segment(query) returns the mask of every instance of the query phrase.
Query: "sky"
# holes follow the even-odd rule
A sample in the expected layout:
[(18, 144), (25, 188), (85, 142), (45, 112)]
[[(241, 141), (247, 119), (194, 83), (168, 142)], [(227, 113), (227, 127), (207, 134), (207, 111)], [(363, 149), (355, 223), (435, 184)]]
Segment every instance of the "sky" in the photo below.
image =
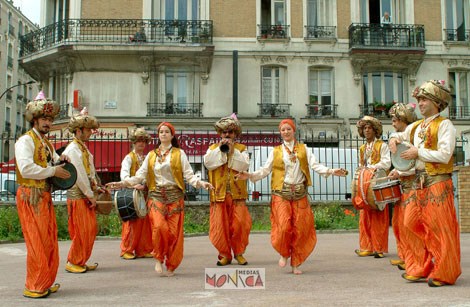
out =
[(40, 4), (41, 0), (14, 0), (13, 2), (16, 7), (20, 7), (21, 12), (29, 19), (35, 24), (39, 24), (40, 16)]

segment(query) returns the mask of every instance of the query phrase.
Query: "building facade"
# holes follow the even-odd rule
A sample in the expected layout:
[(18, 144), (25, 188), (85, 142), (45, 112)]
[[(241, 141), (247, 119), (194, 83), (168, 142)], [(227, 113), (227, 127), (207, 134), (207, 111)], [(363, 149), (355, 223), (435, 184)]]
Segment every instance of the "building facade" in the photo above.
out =
[(30, 125), (24, 121), (24, 111), (27, 101), (37, 92), (37, 88), (32, 84), (26, 84), (33, 81), (22, 67), (18, 64), (20, 45), (20, 37), (38, 28), (29, 19), (22, 14), (20, 10), (13, 5), (12, 1), (4, 0), (0, 0), (0, 88), (1, 92), (0, 105), (0, 132), (2, 143), (0, 149), (0, 161), (7, 161), (12, 145), (9, 141), (10, 137), (17, 136), (23, 133)]
[[(335, 140), (344, 136), (357, 134), (355, 124), (362, 115), (374, 115), (382, 120), (385, 132), (393, 130), (387, 110), (395, 102), (415, 102), (411, 95), (415, 87), (430, 79), (443, 79), (452, 90), (453, 102), (443, 114), (453, 119), (459, 134), (470, 124), (469, 94), (470, 87), (470, 0), (143, 0), (42, 0), (41, 25), (39, 30), (22, 36), (20, 62), (25, 71), (41, 83), (48, 96), (60, 102), (63, 110), (57, 129), (63, 128), (69, 116), (84, 106), (103, 123), (103, 129), (125, 129), (136, 126), (144, 126), (151, 129), (162, 120), (172, 121), (179, 130), (210, 130), (216, 119), (236, 111), (246, 131), (276, 130), (280, 118), (293, 117), (299, 128), (299, 138), (309, 143), (327, 137), (335, 147)], [(386, 11), (390, 17), (384, 18)]]

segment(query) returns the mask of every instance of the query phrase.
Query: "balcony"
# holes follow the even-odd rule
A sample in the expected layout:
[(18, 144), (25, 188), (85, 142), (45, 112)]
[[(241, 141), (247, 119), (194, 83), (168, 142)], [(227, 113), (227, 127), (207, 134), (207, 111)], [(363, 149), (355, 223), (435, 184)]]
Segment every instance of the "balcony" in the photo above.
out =
[(336, 27), (334, 26), (305, 26), (305, 30), (306, 36), (304, 39), (305, 41), (326, 40), (335, 40), (336, 38)]
[(4, 132), (5, 134), (6, 132), (9, 136), (11, 132), (11, 122), (7, 121), (5, 121)]
[(20, 56), (27, 56), (48, 48), (67, 45), (82, 44), (96, 44), (127, 45), (131, 44), (145, 45), (190, 44), (212, 44), (213, 34), (213, 27), (212, 20), (167, 20), (145, 19), (69, 19), (58, 22), (49, 25), (36, 31), (29, 33), (21, 37)]
[(349, 48), (352, 50), (390, 50), (412, 52), (425, 52), (425, 44), (424, 25), (393, 24), (387, 25), (373, 24), (359, 23), (357, 24), (351, 24), (349, 28)]
[(9, 25), (9, 35), (13, 35), (11, 36), (15, 37), (15, 27), (13, 25)]
[(362, 117), (367, 115), (372, 116), (379, 119), (388, 119), (390, 118), (389, 114), (389, 110), (392, 104), (388, 105), (377, 105), (373, 104), (369, 103), (371, 104), (363, 104), (359, 105), (360, 111), (360, 117)]
[(470, 119), (470, 107), (466, 106), (449, 106), (449, 118), (458, 120), (459, 119), (466, 119), (466, 120)]
[(331, 118), (337, 118), (337, 104), (329, 105), (328, 105), (306, 104), (307, 110), (307, 118), (324, 118), (322, 119)]
[(175, 103), (177, 104), (169, 103), (147, 103), (147, 117), (163, 117), (167, 116), (196, 118), (203, 117), (202, 110), (203, 103)]
[(22, 126), (20, 126), (16, 125), (15, 136), (15, 138), (18, 138), (22, 133)]
[(258, 41), (259, 40), (281, 40), (281, 41), (290, 39), (289, 38), (288, 33), (289, 25), (258, 25), (259, 32), (259, 36), (257, 36)]
[(63, 104), (65, 105), (60, 105), (60, 110), (58, 115), (58, 119), (68, 119), (69, 117), (69, 105), (67, 104)]
[(447, 43), (465, 43), (470, 44), (470, 30), (460, 29), (444, 29), (445, 37), (444, 42)]
[(8, 90), (8, 93), (7, 91), (6, 96), (7, 100), (11, 101), (12, 99), (12, 95), (11, 90)]
[(290, 105), (292, 104), (274, 104), (262, 103), (257, 105), (259, 105), (259, 116), (257, 117), (290, 117)]
[(7, 63), (8, 67), (8, 68), (13, 69), (14, 61), (13, 57), (9, 56), (8, 57)]

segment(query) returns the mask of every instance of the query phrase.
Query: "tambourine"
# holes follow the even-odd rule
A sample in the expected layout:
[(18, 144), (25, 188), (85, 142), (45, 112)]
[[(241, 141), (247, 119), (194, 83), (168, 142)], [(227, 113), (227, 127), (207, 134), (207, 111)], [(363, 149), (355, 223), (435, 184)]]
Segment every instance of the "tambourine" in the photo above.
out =
[(408, 147), (406, 143), (400, 143), (396, 145), (397, 149), (397, 151), (396, 152), (391, 154), (391, 161), (395, 169), (396, 169), (400, 171), (407, 171), (414, 167), (415, 165), (415, 160), (406, 160), (400, 157), (400, 154), (405, 151), (409, 149), (409, 145)]
[(64, 161), (63, 165), (62, 163), (64, 169), (68, 171), (70, 173), (70, 177), (68, 178), (60, 178), (55, 176), (50, 178), (50, 182), (53, 186), (53, 190), (67, 190), (71, 188), (76, 182), (77, 178), (77, 172), (75, 167), (72, 163)]

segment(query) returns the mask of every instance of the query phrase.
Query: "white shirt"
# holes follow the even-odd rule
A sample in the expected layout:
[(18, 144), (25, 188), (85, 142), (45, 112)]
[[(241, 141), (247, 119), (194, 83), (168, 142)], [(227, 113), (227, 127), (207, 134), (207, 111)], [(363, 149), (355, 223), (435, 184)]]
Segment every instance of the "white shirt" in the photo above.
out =
[[(445, 119), (440, 124), (438, 130), (438, 137), (437, 150), (433, 150), (424, 148), (424, 140), (419, 137), (420, 128), (418, 125), (414, 135), (414, 146), (418, 148), (418, 158), (415, 165), (416, 170), (425, 170), (425, 162), (447, 163), (453, 155), (455, 145), (456, 131), (454, 126), (449, 119)], [(410, 141), (410, 136), (413, 125), (411, 124), (406, 128), (404, 132), (393, 133), (391, 137), (395, 137), (402, 141)], [(429, 121), (439, 116), (439, 113), (428, 119)]]
[(209, 148), (204, 156), (204, 163), (205, 167), (209, 170), (213, 170), (227, 163), (229, 168), (235, 170), (239, 172), (247, 171), (250, 163), (249, 158), (247, 151), (241, 152), (237, 149), (234, 149), (233, 153), (228, 162), (228, 153), (224, 153), (220, 151), (220, 147), (216, 147), (213, 151)]
[[(171, 172), (170, 160), (171, 158), (171, 151), (161, 163), (156, 159), (153, 171), (155, 176), (156, 186), (162, 186), (177, 185), (177, 184)], [(186, 155), (184, 151), (180, 150), (181, 154), (181, 163), (183, 172), (183, 176), (186, 181), (192, 186), (196, 188), (201, 188), (203, 186), (199, 177), (195, 175), (191, 167)], [(133, 177), (127, 177), (122, 181), (128, 186), (134, 186), (138, 184), (142, 184), (147, 178), (148, 172), (149, 172), (148, 165), (150, 153), (146, 156), (142, 165)]]
[(91, 188), (90, 178), (95, 178), (96, 172), (94, 165), (94, 161), (93, 156), (87, 149), (89, 157), (90, 173), (88, 177), (83, 163), (82, 156), (83, 155), (79, 145), (75, 142), (71, 142), (66, 148), (63, 153), (69, 157), (71, 163), (75, 166), (77, 173), (77, 180), (74, 186), (78, 186), (78, 187), (85, 196), (89, 198), (93, 198), (94, 194)]
[[(391, 165), (391, 161), (390, 150), (387, 144), (384, 142), (381, 147), (380, 154), (381, 158), (379, 162), (375, 164), (372, 164), (372, 159), (371, 161), (372, 155), (368, 157), (367, 158), (367, 166), (368, 168), (377, 169), (381, 169), (386, 171), (390, 169)], [(377, 140), (376, 138), (372, 143), (366, 143), (365, 146), (371, 146), (372, 150), (374, 149), (374, 146)], [(361, 160), (360, 165), (362, 162)], [(365, 151), (364, 154), (366, 154)]]
[[(34, 162), (34, 155), (35, 147), (33, 139), (29, 135), (25, 134), (19, 138), (15, 144), (15, 156), (17, 165), (20, 172), (23, 178), (38, 180), (42, 180), (54, 176), (55, 172), (55, 167), (51, 165), (53, 165), (53, 161), (58, 163), (59, 159), (59, 155), (54, 150), (52, 154), (52, 159), (48, 164), (46, 168), (44, 168)], [(42, 141), (43, 138), (40, 133), (33, 127), (34, 134), (35, 132)], [(48, 151), (48, 147), (44, 141), (43, 143)]]
[[(120, 178), (121, 180), (125, 180), (126, 178), (131, 177), (130, 172), (132, 164), (132, 159), (130, 154), (127, 154), (123, 160), (121, 164)], [(131, 151), (135, 153), (135, 150)], [(138, 154), (135, 155), (139, 156)], [(143, 155), (142, 158), (144, 158)]]
[[(282, 147), (284, 167), (285, 167), (285, 173), (284, 182), (288, 184), (300, 184), (305, 181), (305, 177), (300, 168), (300, 163), (298, 157), (294, 164), (290, 159), (289, 154), (284, 146), (288, 146), (292, 153), (294, 145), (294, 141), (288, 143), (284, 142)], [(317, 162), (316, 158), (308, 147), (304, 144), (298, 144), (301, 146), (305, 146), (307, 157), (309, 167), (322, 176), (326, 178), (332, 174), (333, 170)], [(274, 150), (269, 153), (266, 164), (258, 170), (252, 173), (250, 177), (250, 181), (255, 182), (264, 178), (272, 172), (273, 163), (274, 159)]]

